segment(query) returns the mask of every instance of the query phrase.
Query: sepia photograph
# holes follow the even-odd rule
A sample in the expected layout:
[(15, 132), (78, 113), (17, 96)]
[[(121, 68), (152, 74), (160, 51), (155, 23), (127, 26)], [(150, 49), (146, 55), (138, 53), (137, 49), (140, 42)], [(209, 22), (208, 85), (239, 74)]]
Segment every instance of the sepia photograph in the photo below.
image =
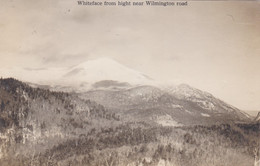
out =
[(260, 166), (260, 0), (254, 0), (94, 0), (0, 0), (0, 7), (0, 166)]

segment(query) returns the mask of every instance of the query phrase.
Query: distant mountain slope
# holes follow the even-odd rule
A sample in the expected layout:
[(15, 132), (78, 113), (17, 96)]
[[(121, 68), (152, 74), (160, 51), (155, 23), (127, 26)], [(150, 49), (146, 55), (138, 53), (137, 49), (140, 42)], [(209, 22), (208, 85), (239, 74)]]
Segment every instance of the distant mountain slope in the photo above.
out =
[(117, 110), (117, 113), (126, 114), (130, 116), (129, 118), (156, 121), (160, 119), (164, 119), (169, 122), (169, 119), (175, 123), (194, 125), (197, 124), (206, 124), (241, 121), (247, 121), (251, 119), (247, 114), (233, 107), (214, 97), (210, 94), (185, 85), (182, 85), (170, 90), (165, 90), (152, 86), (141, 86), (135, 87), (125, 90), (119, 90), (115, 91), (109, 90), (95, 90), (79, 94), (83, 99), (91, 99), (103, 105), (111, 110)]
[(168, 91), (170, 93), (179, 99), (183, 100), (187, 100), (194, 103), (200, 107), (213, 113), (218, 114), (218, 113), (221, 114), (221, 113), (226, 114), (232, 114), (238, 118), (245, 119), (249, 119), (251, 118), (250, 115), (216, 98), (211, 94), (207, 92), (197, 89), (185, 84), (182, 84)]

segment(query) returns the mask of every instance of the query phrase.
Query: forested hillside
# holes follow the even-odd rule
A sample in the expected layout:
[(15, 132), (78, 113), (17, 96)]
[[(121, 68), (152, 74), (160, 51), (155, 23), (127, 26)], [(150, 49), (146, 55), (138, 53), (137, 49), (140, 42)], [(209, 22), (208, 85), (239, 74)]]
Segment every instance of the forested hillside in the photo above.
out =
[(124, 166), (129, 165), (136, 166), (161, 165), (186, 166), (250, 166), (254, 164), (254, 157), (259, 154), (260, 124), (256, 122), (244, 123), (232, 123), (213, 125), (196, 125), (166, 126), (159, 123), (152, 123), (153, 119), (133, 119), (125, 120), (124, 113), (117, 114), (117, 110), (107, 109), (103, 106), (94, 102), (90, 99), (86, 100), (80, 98), (75, 94), (59, 92), (54, 92), (38, 88), (33, 88), (24, 83), (14, 79), (0, 79), (0, 145), (1, 149), (0, 154), (0, 165), (3, 166), (54, 166), (58, 165), (65, 166), (69, 165), (78, 166)]

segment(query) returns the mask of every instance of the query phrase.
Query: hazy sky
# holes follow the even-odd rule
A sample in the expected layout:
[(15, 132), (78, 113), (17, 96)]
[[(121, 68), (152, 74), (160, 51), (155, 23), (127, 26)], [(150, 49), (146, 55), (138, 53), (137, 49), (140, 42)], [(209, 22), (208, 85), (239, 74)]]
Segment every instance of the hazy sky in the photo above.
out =
[(260, 110), (260, 1), (189, 1), (188, 7), (104, 7), (78, 6), (76, 0), (13, 0), (11, 1), (0, 1), (0, 68), (7, 68), (15, 66), (27, 68), (42, 68), (59, 66), (61, 67), (74, 65), (86, 60), (102, 57), (109, 57), (129, 67), (142, 72), (157, 80), (176, 83), (186, 83), (200, 89), (208, 91), (217, 97), (241, 109), (252, 110)]

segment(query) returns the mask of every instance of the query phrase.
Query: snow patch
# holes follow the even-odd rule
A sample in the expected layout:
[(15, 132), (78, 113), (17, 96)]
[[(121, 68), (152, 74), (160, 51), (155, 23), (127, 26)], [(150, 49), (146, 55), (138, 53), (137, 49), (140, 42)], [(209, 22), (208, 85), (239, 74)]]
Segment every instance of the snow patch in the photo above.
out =
[(214, 110), (215, 107), (213, 103), (206, 101), (199, 101), (201, 107), (209, 110)]
[(145, 157), (144, 159), (147, 163), (151, 163), (152, 162), (152, 158), (148, 157)]
[(210, 115), (209, 114), (201, 113), (202, 116), (206, 117), (210, 117)]
[(247, 118), (251, 118), (248, 114), (242, 111), (240, 112), (245, 115)]
[(190, 114), (192, 114), (192, 112), (185, 109), (185, 113), (186, 112)]
[(179, 109), (183, 108), (183, 106), (172, 104), (171, 107), (174, 108), (181, 108)]
[(174, 127), (181, 126), (183, 125), (179, 123), (175, 121), (174, 121), (170, 115), (167, 114), (162, 116), (157, 117), (156, 122), (157, 123), (163, 126), (170, 126)]
[(166, 166), (171, 165), (169, 162), (169, 161), (162, 159), (160, 159), (157, 166)]

